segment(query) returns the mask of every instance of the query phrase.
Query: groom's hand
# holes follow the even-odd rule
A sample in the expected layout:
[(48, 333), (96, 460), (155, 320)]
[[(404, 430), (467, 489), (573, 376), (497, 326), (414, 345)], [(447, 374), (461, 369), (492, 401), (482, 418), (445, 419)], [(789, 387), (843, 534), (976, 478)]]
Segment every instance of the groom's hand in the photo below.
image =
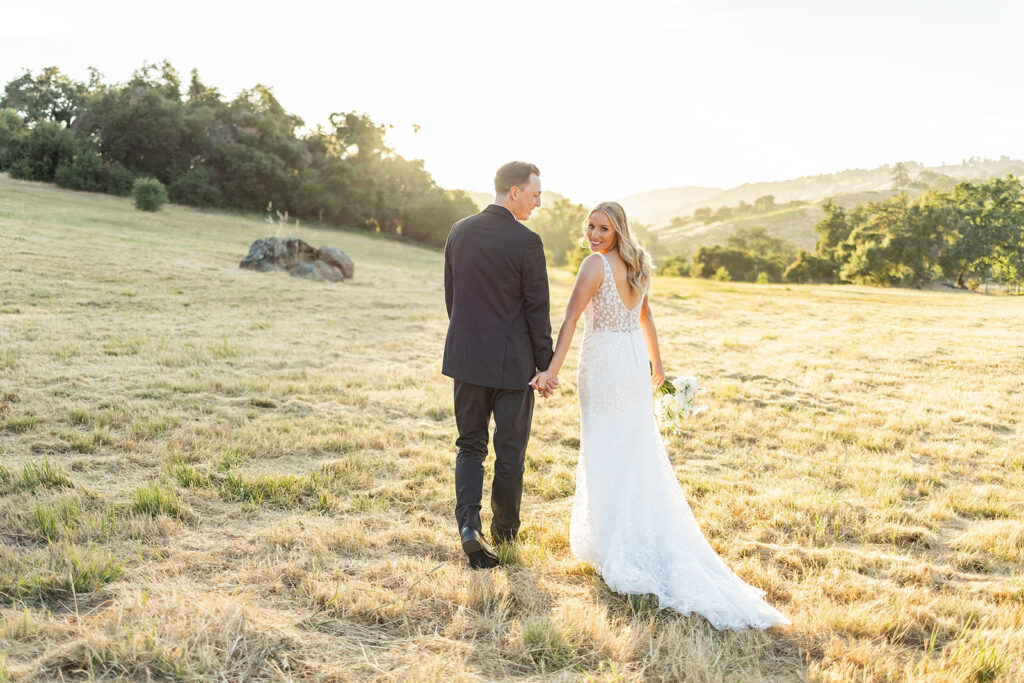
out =
[(530, 381), (530, 386), (537, 391), (542, 398), (547, 398), (551, 393), (545, 389), (547, 388), (541, 385), (540, 378), (542, 373), (538, 372)]
[(536, 374), (530, 383), (531, 387), (537, 390), (542, 398), (547, 398), (551, 396), (558, 385), (557, 377), (545, 371), (541, 371)]

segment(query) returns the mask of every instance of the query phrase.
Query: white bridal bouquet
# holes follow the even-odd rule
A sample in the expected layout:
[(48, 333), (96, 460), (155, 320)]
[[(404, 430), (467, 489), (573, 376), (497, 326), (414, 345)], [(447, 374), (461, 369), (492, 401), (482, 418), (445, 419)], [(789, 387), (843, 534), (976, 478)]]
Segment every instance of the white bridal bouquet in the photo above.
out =
[(682, 430), (682, 422), (686, 419), (707, 411), (707, 406), (696, 404), (696, 398), (698, 394), (703, 393), (704, 389), (700, 387), (696, 377), (688, 376), (671, 379), (667, 378), (660, 389), (661, 395), (655, 403), (655, 413), (660, 426), (664, 431), (679, 435)]

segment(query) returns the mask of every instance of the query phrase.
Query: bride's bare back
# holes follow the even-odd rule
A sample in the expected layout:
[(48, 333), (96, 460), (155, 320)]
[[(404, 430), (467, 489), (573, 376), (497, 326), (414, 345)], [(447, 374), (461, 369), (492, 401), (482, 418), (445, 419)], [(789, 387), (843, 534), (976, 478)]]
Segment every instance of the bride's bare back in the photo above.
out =
[(632, 309), (639, 305), (643, 298), (644, 292), (634, 289), (628, 281), (628, 270), (625, 262), (621, 257), (616, 248), (604, 254), (608, 262), (614, 282), (615, 287), (619, 295), (622, 302), (628, 309)]

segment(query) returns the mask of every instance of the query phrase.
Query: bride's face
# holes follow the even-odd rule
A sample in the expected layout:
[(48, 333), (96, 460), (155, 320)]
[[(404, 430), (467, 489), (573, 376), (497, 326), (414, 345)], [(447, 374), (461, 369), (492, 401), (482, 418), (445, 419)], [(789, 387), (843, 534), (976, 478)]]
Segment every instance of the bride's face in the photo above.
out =
[(590, 214), (586, 231), (586, 236), (588, 240), (591, 251), (596, 252), (606, 253), (612, 249), (617, 245), (617, 236), (609, 218), (603, 211), (596, 211)]

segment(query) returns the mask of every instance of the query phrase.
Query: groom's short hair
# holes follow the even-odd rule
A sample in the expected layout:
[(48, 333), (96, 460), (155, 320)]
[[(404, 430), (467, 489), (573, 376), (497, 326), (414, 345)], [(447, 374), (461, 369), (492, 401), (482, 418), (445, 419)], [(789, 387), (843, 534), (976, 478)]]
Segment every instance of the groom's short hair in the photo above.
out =
[(495, 188), (496, 192), (499, 196), (503, 196), (507, 195), (513, 186), (523, 187), (528, 183), (531, 175), (540, 175), (539, 169), (536, 165), (519, 161), (514, 161), (506, 164), (499, 168), (495, 177)]

